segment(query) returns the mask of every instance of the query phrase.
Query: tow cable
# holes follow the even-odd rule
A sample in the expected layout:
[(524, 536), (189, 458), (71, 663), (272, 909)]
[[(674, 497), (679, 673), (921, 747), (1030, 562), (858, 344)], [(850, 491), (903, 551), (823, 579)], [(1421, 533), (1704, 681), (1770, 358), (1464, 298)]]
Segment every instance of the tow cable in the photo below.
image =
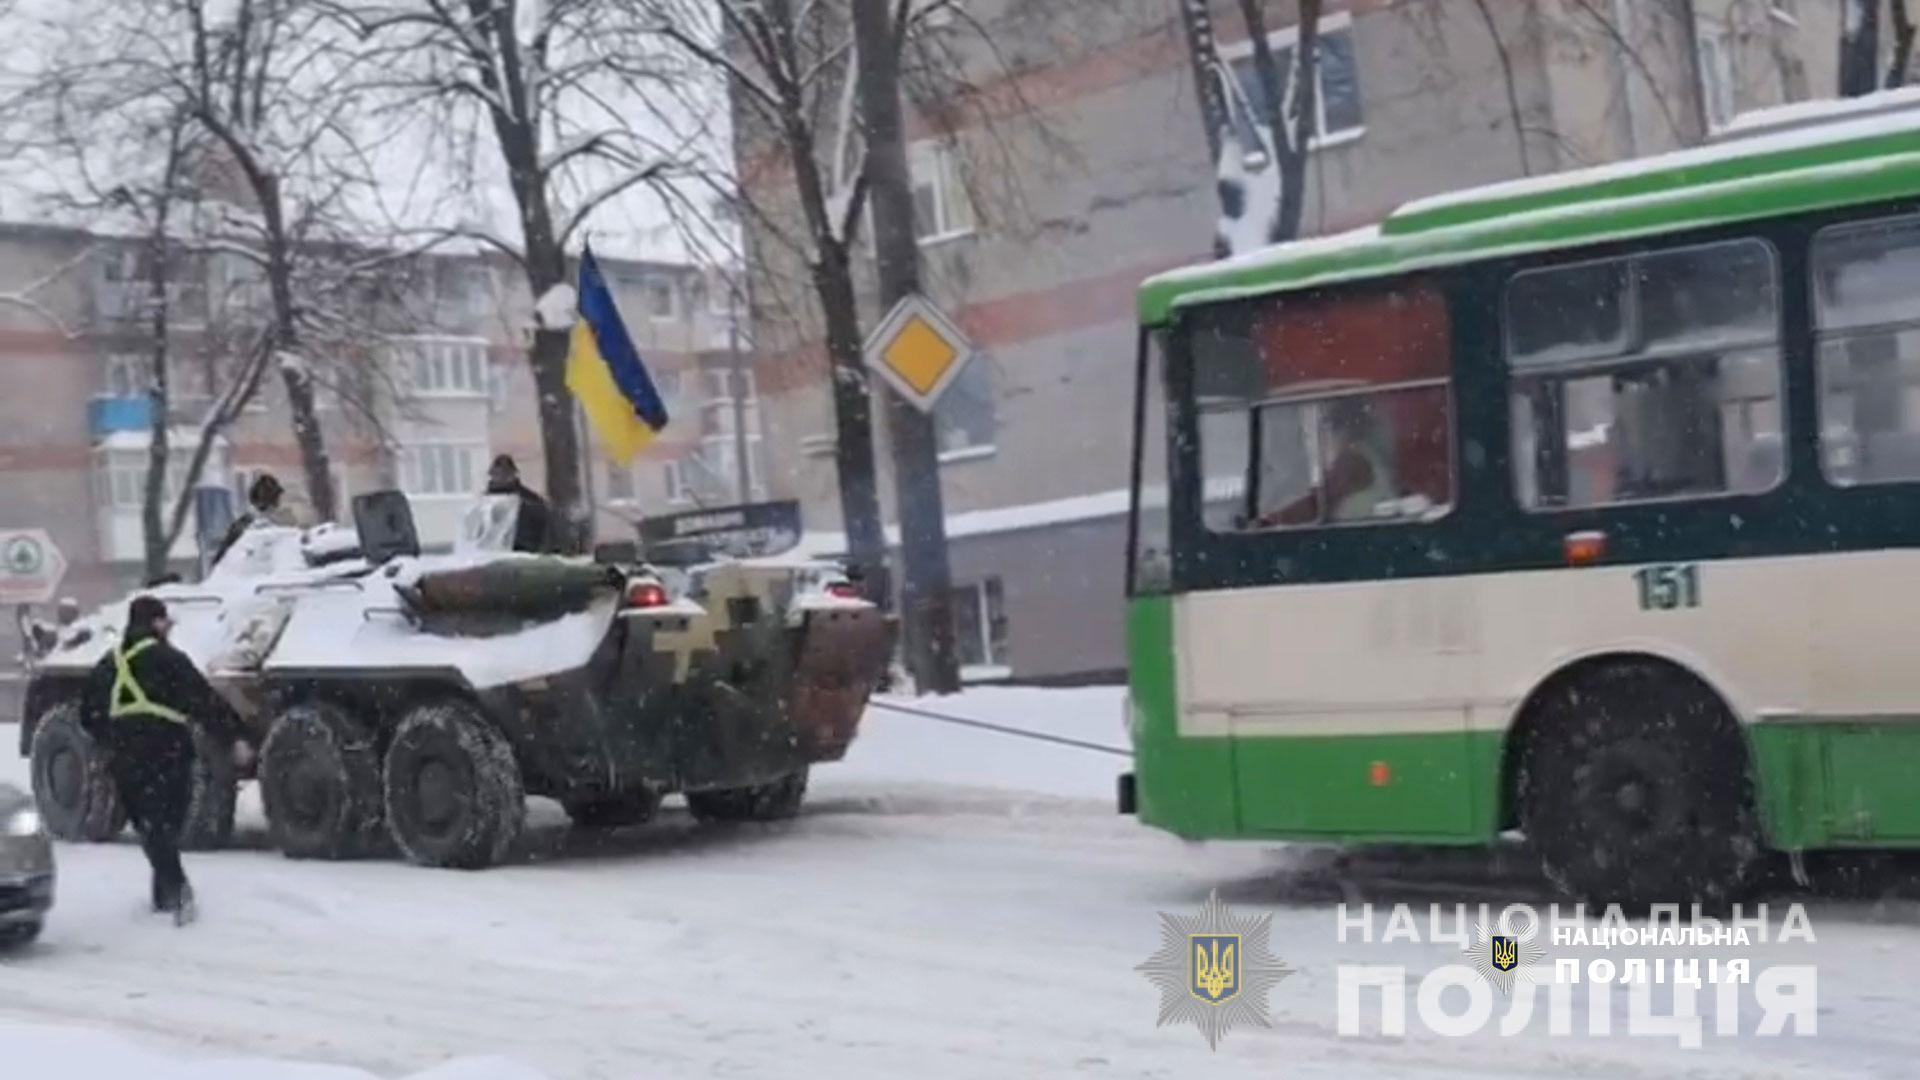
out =
[(916, 717), (1008, 735), (1125, 757), (1132, 757), (1131, 751), (1125, 749), (1067, 737), (1051, 735), (938, 712), (914, 706), (909, 706), (876, 697), (869, 700), (869, 706)]

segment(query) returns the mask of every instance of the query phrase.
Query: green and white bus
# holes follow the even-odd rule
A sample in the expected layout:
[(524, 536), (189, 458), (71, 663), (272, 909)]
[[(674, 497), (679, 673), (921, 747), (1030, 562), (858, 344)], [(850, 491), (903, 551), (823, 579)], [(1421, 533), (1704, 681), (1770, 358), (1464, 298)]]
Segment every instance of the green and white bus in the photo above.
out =
[(1743, 886), (1763, 851), (1920, 846), (1920, 110), (1760, 134), (1631, 163), (1504, 184), (1409, 204), (1375, 227), (1157, 276), (1142, 287), (1129, 574), (1130, 724), (1137, 762), (1121, 786), (1122, 809), (1178, 836), (1481, 845), (1520, 828), (1558, 886), (1581, 897), (1645, 902), (1724, 898)]

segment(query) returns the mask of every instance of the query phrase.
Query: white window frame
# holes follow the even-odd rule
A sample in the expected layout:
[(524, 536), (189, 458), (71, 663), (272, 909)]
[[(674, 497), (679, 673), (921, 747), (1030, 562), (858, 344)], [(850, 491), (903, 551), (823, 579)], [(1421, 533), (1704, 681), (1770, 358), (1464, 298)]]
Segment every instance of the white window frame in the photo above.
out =
[(915, 237), (920, 245), (929, 246), (972, 235), (976, 228), (974, 209), (962, 174), (959, 150), (954, 139), (942, 137), (919, 140), (908, 147), (910, 182), (916, 191), (923, 181), (930, 181), (934, 190), (934, 211), (937, 219), (928, 235)]
[[(1314, 77), (1319, 81), (1315, 95), (1316, 116), (1315, 133), (1308, 141), (1308, 150), (1322, 150), (1358, 140), (1366, 134), (1364, 96), (1362, 100), (1362, 124), (1334, 131), (1327, 131), (1326, 96), (1324, 89), (1324, 69), (1316, 64)], [(1346, 32), (1352, 37), (1353, 23), (1351, 13), (1342, 12), (1323, 15), (1317, 32), (1322, 38), (1334, 33)], [(1254, 47), (1252, 40), (1246, 40), (1219, 49), (1220, 59), (1231, 72), (1236, 65), (1253, 57)], [(1297, 25), (1272, 30), (1266, 37), (1270, 50), (1297, 49), (1299, 34)]]
[[(681, 291), (672, 275), (665, 274), (650, 274), (643, 278), (642, 291), (649, 319), (657, 323), (671, 322), (679, 320), (682, 304)], [(656, 296), (655, 289), (664, 288), (668, 302), (666, 312), (656, 310), (655, 300)]]
[(662, 472), (667, 501), (673, 505), (690, 505), (693, 501), (691, 489), (686, 479), (682, 463), (676, 459), (670, 459), (662, 462)]
[[(144, 397), (150, 393), (152, 360), (150, 356), (134, 353), (114, 353), (107, 356), (105, 360), (101, 389), (97, 397), (116, 399)], [(121, 376), (126, 388), (115, 387), (116, 375)]]
[[(492, 395), (489, 341), (480, 337), (435, 335), (392, 336), (388, 343), (411, 396), (422, 399), (490, 399)], [(435, 376), (427, 381), (420, 378), (424, 365)]]
[(732, 302), (732, 290), (725, 278), (715, 277), (707, 281), (707, 311), (709, 315), (719, 318), (727, 318), (734, 313)]
[(1709, 129), (1718, 130), (1730, 123), (1739, 113), (1736, 37), (1730, 28), (1703, 19), (1697, 31), (1700, 84), (1699, 88)]
[(985, 663), (962, 665), (960, 674), (963, 681), (972, 682), (1003, 680), (1011, 677), (1012, 673), (1009, 657), (995, 654), (992, 627), (992, 611), (987, 587), (990, 581), (1000, 580), (1000, 592), (1003, 616), (1006, 602), (1006, 590), (1004, 581), (995, 576), (956, 585), (954, 591), (969, 594), (975, 607), (975, 616), (979, 631), (980, 654)]
[[(998, 389), (990, 374), (989, 381), (992, 428), (991, 436), (986, 441), (952, 449), (937, 450), (937, 461), (943, 465), (990, 458), (996, 454), (1001, 425), (999, 412)], [(935, 403), (934, 422), (936, 441), (940, 438), (943, 430), (938, 415), (938, 407), (944, 400)], [(973, 357), (966, 362), (971, 365), (991, 364), (991, 359), (985, 353)]]
[[(399, 448), (398, 474), (401, 490), (411, 499), (472, 499), (480, 492), (484, 478), (483, 466), (488, 447), (484, 442), (460, 440), (425, 440), (406, 444)], [(464, 476), (447, 479), (443, 483), (438, 477), (430, 489), (422, 483), (421, 454), (428, 452), (451, 451), (461, 454), (465, 463)]]

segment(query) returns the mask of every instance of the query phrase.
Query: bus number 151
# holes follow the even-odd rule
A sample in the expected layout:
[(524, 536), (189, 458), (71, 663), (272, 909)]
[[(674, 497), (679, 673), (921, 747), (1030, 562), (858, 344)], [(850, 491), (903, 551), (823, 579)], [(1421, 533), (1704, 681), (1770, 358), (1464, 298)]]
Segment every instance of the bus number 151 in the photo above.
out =
[(1697, 564), (1655, 564), (1636, 570), (1633, 575), (1638, 587), (1639, 606), (1642, 610), (1665, 611), (1701, 606), (1700, 573)]

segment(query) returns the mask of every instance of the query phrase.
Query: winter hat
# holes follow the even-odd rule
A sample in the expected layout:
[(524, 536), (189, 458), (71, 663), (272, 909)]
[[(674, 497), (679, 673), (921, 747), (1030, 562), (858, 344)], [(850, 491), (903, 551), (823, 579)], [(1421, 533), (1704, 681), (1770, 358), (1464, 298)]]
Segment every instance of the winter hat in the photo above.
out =
[(168, 617), (168, 611), (164, 603), (156, 597), (145, 595), (134, 597), (129, 605), (127, 623), (129, 631), (150, 628), (157, 622)]
[(269, 508), (277, 504), (284, 493), (283, 485), (270, 473), (262, 473), (254, 480), (249, 489), (249, 503), (256, 508)]

